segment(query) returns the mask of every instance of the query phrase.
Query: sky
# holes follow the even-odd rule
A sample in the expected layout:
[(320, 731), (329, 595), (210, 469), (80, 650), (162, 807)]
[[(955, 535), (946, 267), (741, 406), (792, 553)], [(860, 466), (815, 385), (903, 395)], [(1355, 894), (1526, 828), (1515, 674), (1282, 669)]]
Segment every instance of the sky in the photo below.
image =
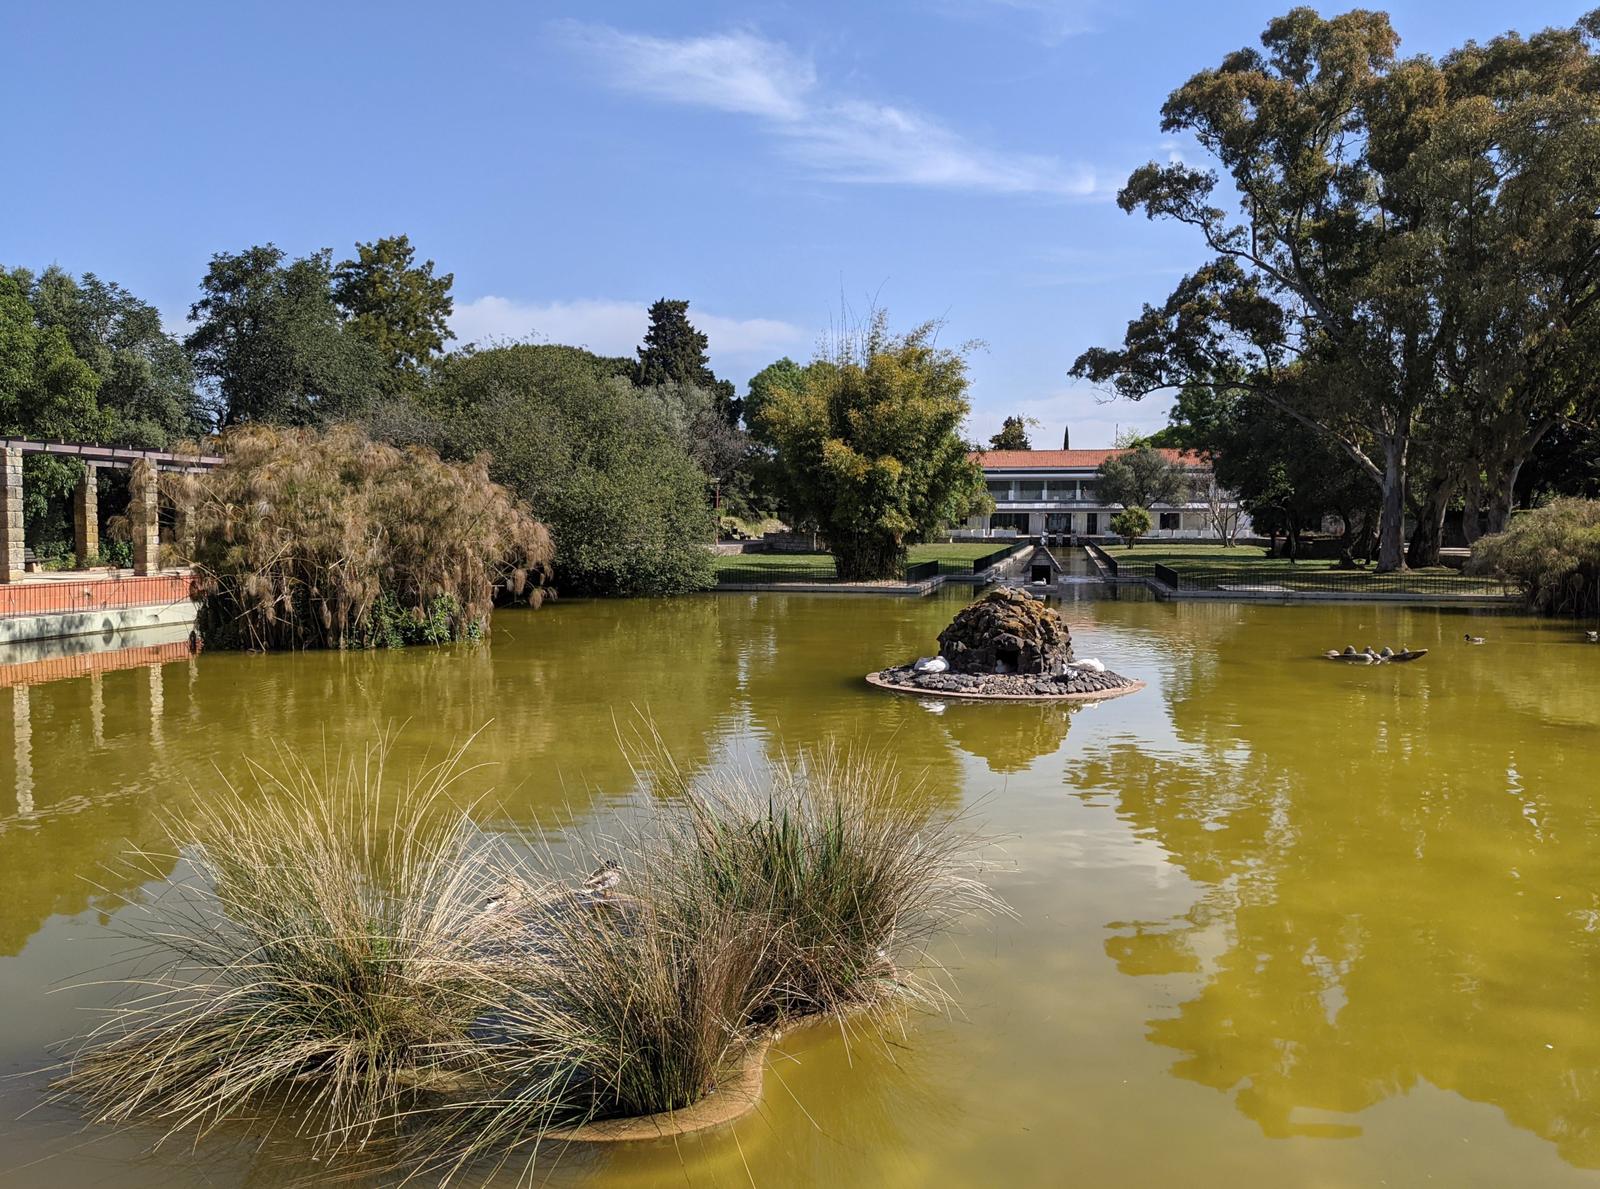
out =
[[(401, 233), (454, 279), (454, 328), (461, 342), (532, 338), (631, 354), (654, 298), (687, 298), (718, 373), (739, 383), (783, 354), (804, 361), (830, 335), (882, 307), (900, 329), (937, 318), (945, 344), (973, 343), (970, 435), (987, 438), (1010, 413), (1038, 420), (1033, 445), (1108, 446), (1120, 431), (1160, 428), (1166, 401), (1117, 402), (1066, 375), (1083, 348), (1118, 343), (1127, 321), (1205, 258), (1192, 233), (1120, 211), (1114, 195), (1132, 169), (1150, 160), (1205, 161), (1195, 145), (1161, 133), (1159, 107), (1171, 89), (1259, 35), (1289, 4), (1049, 0), (689, 3), (162, 2), (9, 0), (1, 7), (0, 266), (97, 273), (156, 305), (179, 334), (211, 254), (271, 241), (295, 256), (328, 246), (340, 260), (359, 242)], [(1587, 4), (1391, 3), (1403, 52), (1440, 54), (1467, 40), (1573, 22)]]

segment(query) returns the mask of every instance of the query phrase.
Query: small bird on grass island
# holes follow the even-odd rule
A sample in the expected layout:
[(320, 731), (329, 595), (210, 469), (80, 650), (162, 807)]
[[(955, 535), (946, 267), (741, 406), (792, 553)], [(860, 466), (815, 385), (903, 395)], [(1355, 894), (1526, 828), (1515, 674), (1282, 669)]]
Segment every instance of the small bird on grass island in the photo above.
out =
[(1486, 642), (1485, 638), (1480, 636), (1474, 636), (1469, 633), (1464, 635), (1465, 642), (1472, 645), (1481, 645)]
[(1600, 643), (1600, 631), (1594, 630), (1590, 630), (1585, 632), (1586, 641), (1592, 643)]
[(582, 882), (582, 891), (601, 896), (620, 883), (622, 876), (621, 866), (616, 860), (608, 859), (586, 879)]

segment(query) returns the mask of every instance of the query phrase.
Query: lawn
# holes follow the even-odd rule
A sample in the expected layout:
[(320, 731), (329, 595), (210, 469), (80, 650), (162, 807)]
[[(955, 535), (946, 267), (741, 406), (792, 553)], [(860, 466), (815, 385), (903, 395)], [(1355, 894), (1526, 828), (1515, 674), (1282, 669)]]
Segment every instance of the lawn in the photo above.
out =
[(1497, 579), (1466, 574), (1450, 567), (1431, 567), (1390, 574), (1378, 574), (1370, 567), (1352, 571), (1336, 569), (1336, 559), (1304, 559), (1297, 561), (1266, 556), (1264, 547), (1151, 541), (1128, 548), (1118, 545), (1105, 548), (1123, 575), (1152, 576), (1157, 563), (1176, 571), (1186, 586), (1219, 588), (1250, 585), (1263, 581), (1284, 589), (1459, 593), (1502, 594), (1503, 588)]
[[(719, 555), (714, 559), (719, 572), (727, 570), (759, 571), (764, 574), (793, 573), (798, 577), (827, 577), (833, 574), (832, 556), (825, 553), (748, 553)], [(911, 565), (932, 561), (959, 566), (969, 566), (973, 560), (993, 553), (1007, 545), (1004, 541), (992, 543), (984, 542), (955, 542), (920, 544), (911, 546), (908, 552), (908, 561)]]

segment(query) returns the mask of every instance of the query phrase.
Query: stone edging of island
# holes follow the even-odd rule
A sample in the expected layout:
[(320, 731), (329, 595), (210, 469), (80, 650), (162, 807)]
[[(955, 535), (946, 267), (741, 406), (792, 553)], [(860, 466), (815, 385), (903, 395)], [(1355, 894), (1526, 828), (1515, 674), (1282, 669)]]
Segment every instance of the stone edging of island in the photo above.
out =
[[(540, 1138), (559, 1142), (588, 1143), (638, 1142), (669, 1139), (731, 1124), (754, 1110), (759, 1103), (763, 1087), (767, 1056), (773, 1044), (803, 1029), (839, 1020), (835, 1014), (802, 1016), (778, 1028), (770, 1028), (748, 1044), (734, 1075), (713, 1093), (678, 1111), (591, 1121), (574, 1126), (544, 1130)], [(870, 1006), (858, 1010), (871, 1011)]]
[(1125, 679), (1127, 684), (1108, 689), (1079, 692), (1017, 694), (923, 688), (918, 686), (891, 682), (885, 676), (885, 670), (866, 674), (868, 684), (887, 690), (933, 698), (957, 698), (969, 700), (1042, 702), (1083, 702), (1107, 700), (1133, 693), (1145, 688), (1145, 682), (1135, 679)]

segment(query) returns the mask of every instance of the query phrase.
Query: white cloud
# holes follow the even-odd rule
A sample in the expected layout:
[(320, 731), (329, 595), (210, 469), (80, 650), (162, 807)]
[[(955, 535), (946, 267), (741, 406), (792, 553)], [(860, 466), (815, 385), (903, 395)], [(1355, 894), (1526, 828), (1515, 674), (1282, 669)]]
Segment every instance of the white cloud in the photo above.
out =
[[(500, 339), (529, 339), (580, 346), (604, 355), (631, 355), (644, 336), (649, 302), (600, 299), (528, 303), (489, 294), (471, 301), (457, 302), (450, 323), (459, 341), (484, 343)], [(690, 319), (708, 338), (712, 357), (779, 353), (805, 345), (809, 336), (801, 328), (780, 320), (761, 318), (742, 319), (701, 311), (691, 306)]]
[(833, 181), (908, 185), (1004, 193), (1029, 193), (1070, 197), (1105, 196), (1112, 188), (1090, 170), (1049, 156), (1009, 152), (976, 143), (931, 117), (905, 108), (827, 92), (818, 82), (815, 65), (783, 45), (746, 32), (676, 39), (629, 33), (608, 27), (569, 22), (561, 26), (570, 43), (617, 88), (672, 102), (747, 115), (762, 122), (788, 154)]
[(660, 38), (567, 21), (561, 27), (574, 45), (583, 50), (618, 87), (673, 101), (782, 120), (801, 119), (805, 113), (805, 95), (815, 85), (815, 69), (782, 46), (742, 32), (681, 39)]

